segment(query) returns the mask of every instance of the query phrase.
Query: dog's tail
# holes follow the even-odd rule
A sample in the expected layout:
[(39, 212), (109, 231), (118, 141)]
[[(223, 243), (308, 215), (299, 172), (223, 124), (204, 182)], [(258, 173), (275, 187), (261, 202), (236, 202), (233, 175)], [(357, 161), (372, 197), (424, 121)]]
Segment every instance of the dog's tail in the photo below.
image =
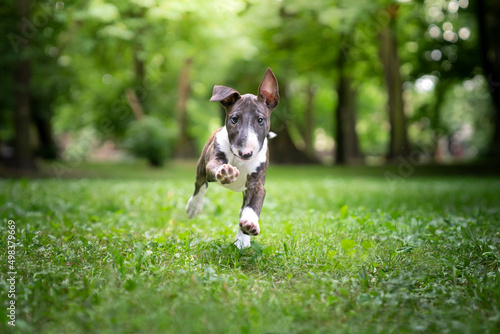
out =
[(270, 131), (267, 137), (269, 138), (267, 139), (272, 139), (278, 136), (277, 135), (277, 134), (271, 131), (271, 133)]

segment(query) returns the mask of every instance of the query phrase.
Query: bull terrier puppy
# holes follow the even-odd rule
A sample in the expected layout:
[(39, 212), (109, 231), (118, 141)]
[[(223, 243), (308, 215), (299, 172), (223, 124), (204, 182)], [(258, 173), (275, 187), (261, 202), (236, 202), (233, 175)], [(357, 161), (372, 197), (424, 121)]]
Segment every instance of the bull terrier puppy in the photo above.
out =
[(258, 89), (258, 95), (248, 94), (241, 95), (235, 89), (218, 85), (214, 86), (213, 93), (210, 101), (220, 102), (226, 111), (225, 125), (212, 134), (205, 145), (197, 164), (195, 187), (194, 193), (189, 200), (186, 207), (186, 211), (189, 218), (193, 218), (203, 210), (204, 196), (209, 182), (217, 182), (222, 186), (231, 190), (243, 193), (243, 205), (239, 213), (239, 228), (236, 236), (235, 245), (240, 249), (250, 247), (250, 236), (256, 236), (260, 233), (259, 218), (266, 192), (264, 188), (266, 173), (269, 163), (268, 138), (270, 131), (270, 119), (271, 113), (279, 103), (279, 89), (277, 79), (269, 67)]

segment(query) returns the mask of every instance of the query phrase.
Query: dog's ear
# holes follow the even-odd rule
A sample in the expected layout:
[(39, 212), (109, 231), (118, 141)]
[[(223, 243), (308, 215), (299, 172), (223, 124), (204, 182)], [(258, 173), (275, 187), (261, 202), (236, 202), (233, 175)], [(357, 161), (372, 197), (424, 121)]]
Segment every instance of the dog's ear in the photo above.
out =
[(258, 99), (265, 103), (271, 111), (276, 108), (279, 102), (280, 97), (279, 96), (279, 89), (277, 80), (274, 74), (270, 68), (267, 68), (266, 72), (258, 90)]
[(219, 102), (225, 107), (227, 107), (233, 104), (238, 100), (241, 98), (239, 92), (232, 88), (227, 87), (218, 85), (215, 85), (213, 90), (213, 94), (210, 100), (212, 102)]

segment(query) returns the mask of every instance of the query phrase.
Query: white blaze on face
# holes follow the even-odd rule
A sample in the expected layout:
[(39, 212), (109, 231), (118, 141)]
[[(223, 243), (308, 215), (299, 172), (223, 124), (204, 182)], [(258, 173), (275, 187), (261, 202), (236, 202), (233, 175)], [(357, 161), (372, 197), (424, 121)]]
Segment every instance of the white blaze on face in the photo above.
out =
[(253, 130), (254, 129), (250, 128), (248, 130), (248, 135), (247, 139), (246, 146), (242, 151), (243, 155), (247, 153), (252, 152), (253, 155), (256, 155), (260, 150), (260, 144), (259, 139), (257, 135)]

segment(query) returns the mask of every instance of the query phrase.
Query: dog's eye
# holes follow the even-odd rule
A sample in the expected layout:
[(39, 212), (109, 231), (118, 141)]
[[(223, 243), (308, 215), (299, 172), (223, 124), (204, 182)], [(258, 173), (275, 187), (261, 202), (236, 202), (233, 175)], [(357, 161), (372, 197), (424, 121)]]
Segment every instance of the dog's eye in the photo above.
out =
[(259, 124), (262, 124), (264, 121), (264, 119), (260, 117), (257, 119), (257, 120)]
[(238, 117), (235, 116), (231, 118), (231, 122), (234, 124), (236, 124), (238, 121)]

